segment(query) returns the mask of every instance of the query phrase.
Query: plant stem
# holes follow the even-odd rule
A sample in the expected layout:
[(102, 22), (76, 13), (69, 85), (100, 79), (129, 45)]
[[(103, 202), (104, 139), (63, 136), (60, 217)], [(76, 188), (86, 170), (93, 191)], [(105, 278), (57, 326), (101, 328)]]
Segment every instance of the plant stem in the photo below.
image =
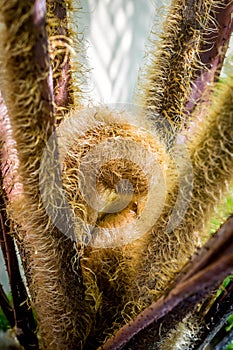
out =
[[(233, 245), (233, 216), (223, 226), (220, 230), (223, 239), (226, 232), (228, 244), (222, 252), (222, 256), (216, 256), (216, 260), (198, 270), (194, 268), (195, 274), (190, 273), (190, 278), (185, 278), (170, 291), (167, 296), (161, 298), (138, 315), (136, 319), (120, 329), (117, 333), (104, 344), (100, 349), (105, 350), (129, 349), (137, 344), (137, 349), (144, 349), (145, 341), (148, 349), (152, 341), (155, 345), (156, 334), (161, 334), (161, 329), (164, 321), (167, 325), (167, 320), (175, 319), (175, 315), (179, 318), (183, 318), (199, 303), (204, 301), (206, 297), (219, 285), (224, 278), (232, 272), (233, 268), (233, 255), (232, 251)], [(220, 313), (215, 317), (219, 320), (226, 311), (221, 303)], [(229, 308), (229, 298), (225, 298), (225, 303)], [(210, 320), (214, 314), (214, 310), (209, 316)], [(215, 237), (211, 239), (214, 247)], [(230, 293), (228, 295), (232, 301), (232, 294)], [(215, 251), (216, 247), (212, 251), (213, 256)], [(206, 318), (205, 322), (208, 326), (208, 321)], [(166, 333), (169, 332), (169, 329), (165, 329)], [(228, 240), (229, 235), (232, 237)]]
[[(3, 187), (3, 181), (2, 172), (0, 168), (0, 190), (1, 188), (0, 197), (0, 237), (2, 250), (6, 265), (11, 289), (13, 308), (7, 307), (6, 300), (1, 290), (2, 301), (4, 309), (3, 310), (12, 328), (15, 327), (17, 337), (21, 345), (24, 346), (25, 350), (39, 349), (38, 340), (36, 334), (36, 325), (30, 304), (29, 297), (22, 279), (20, 272), (17, 254), (16, 252), (14, 239), (11, 233), (11, 229), (8, 223), (11, 220), (7, 218), (5, 205), (6, 199), (6, 194)], [(12, 315), (14, 319), (13, 322)]]

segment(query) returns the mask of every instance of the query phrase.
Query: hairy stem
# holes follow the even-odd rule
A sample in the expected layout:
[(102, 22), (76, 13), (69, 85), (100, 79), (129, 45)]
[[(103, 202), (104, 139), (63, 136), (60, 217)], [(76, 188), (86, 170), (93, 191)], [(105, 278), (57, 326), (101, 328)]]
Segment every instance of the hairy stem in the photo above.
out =
[[(0, 237), (2, 250), (8, 274), (11, 289), (13, 308), (14, 309), (7, 307), (4, 295), (2, 301), (4, 301), (3, 306), (4, 306), (3, 311), (6, 312), (6, 316), (12, 328), (15, 327), (16, 335), (21, 345), (24, 346), (25, 350), (38, 349), (38, 340), (36, 334), (36, 326), (32, 311), (32, 310), (29, 306), (30, 304), (29, 297), (21, 276), (15, 245), (14, 239), (12, 235), (10, 224), (8, 224), (13, 222), (7, 217), (6, 207), (7, 197), (3, 185), (2, 169), (0, 168)], [(3, 165), (0, 162), (0, 167)]]
[[(195, 251), (195, 237), (202, 237), (205, 227), (208, 222), (211, 213), (223, 194), (227, 189), (227, 185), (232, 181), (233, 153), (233, 138), (232, 131), (233, 119), (232, 88), (233, 80), (231, 76), (224, 84), (217, 96), (213, 96), (213, 106), (206, 118), (202, 122), (197, 125), (195, 136), (190, 135), (189, 151), (189, 155), (192, 168), (188, 170), (184, 170), (181, 176), (185, 184), (181, 189), (177, 183), (168, 197), (164, 208), (164, 212), (156, 223), (152, 231), (148, 236), (145, 245), (145, 249), (142, 255), (142, 259), (137, 270), (136, 284), (139, 285), (139, 294), (147, 305), (164, 292), (168, 285), (183, 266), (189, 257)], [(180, 202), (182, 205), (175, 207), (177, 199), (177, 192), (180, 192)], [(181, 212), (187, 202), (187, 198), (189, 198), (188, 206), (184, 212)], [(176, 224), (177, 218), (182, 220)]]
[[(53, 71), (54, 99), (56, 111), (55, 112), (58, 122), (63, 119), (65, 115), (70, 109), (79, 108), (81, 104), (82, 90), (80, 85), (82, 81), (83, 73), (83, 68), (81, 63), (77, 62), (77, 57), (79, 53), (81, 45), (81, 42), (78, 36), (78, 32), (74, 32), (74, 26), (76, 30), (78, 25), (74, 25), (74, 21), (77, 21), (77, 17), (79, 14), (79, 1), (71, 1), (57, 0), (55, 1), (47, 0), (47, 15), (48, 23), (47, 27), (50, 44), (50, 54)], [(75, 79), (73, 76), (75, 72)]]
[[(223, 3), (216, 7), (216, 13), (212, 14), (212, 15), (215, 20), (210, 26), (209, 31), (205, 34), (203, 42), (200, 49), (200, 59), (203, 65), (198, 72), (197, 77), (193, 83), (189, 99), (186, 106), (186, 113), (191, 114), (194, 110), (199, 102), (202, 108), (207, 109), (209, 104), (211, 90), (213, 90), (213, 85), (212, 83), (217, 81), (219, 77), (226, 53), (233, 28), (232, 16), (233, 6), (232, 1), (226, 0)], [(198, 106), (198, 110), (196, 113), (200, 115), (200, 106)], [(203, 115), (204, 111), (202, 111)]]
[[(220, 63), (219, 56), (224, 57), (219, 52), (221, 45), (224, 45), (223, 40), (226, 29), (222, 29), (218, 35), (218, 19), (221, 25), (224, 22), (219, 13), (227, 13), (224, 8), (225, 3), (213, 0), (208, 1), (200, 0), (194, 2), (190, 0), (173, 0), (171, 4), (170, 10), (158, 43), (152, 40), (149, 56), (150, 62), (140, 84), (139, 104), (147, 109), (151, 118), (158, 120), (162, 117), (169, 122), (170, 126), (168, 132), (180, 130), (187, 118), (188, 102), (190, 111), (195, 99), (193, 90), (197, 90), (194, 86), (200, 87), (198, 82), (201, 78), (202, 87), (206, 86), (210, 79), (202, 80), (203, 71), (207, 74), (210, 67), (210, 61), (205, 59), (208, 53), (211, 57), (211, 64), (216, 58), (218, 61), (217, 67), (220, 68)], [(212, 43), (214, 46), (214, 50), (209, 49)], [(226, 42), (230, 35), (227, 34)], [(227, 15), (225, 21), (229, 21)], [(207, 38), (209, 44), (206, 44)]]
[[(54, 132), (53, 89), (48, 50), (48, 39), (46, 29), (46, 4), (44, 0), (27, 1), (19, 0), (1, 2), (1, 14), (4, 24), (2, 33), (1, 54), (5, 57), (1, 80), (3, 94), (8, 110), (19, 161), (19, 166), (18, 170), (23, 188), (23, 194), (15, 199), (12, 204), (15, 219), (25, 233), (24, 244), (29, 255), (28, 262), (30, 266), (31, 281), (30, 290), (38, 322), (41, 342), (41, 347), (47, 349), (63, 349), (72, 348), (81, 349), (83, 342), (89, 331), (93, 319), (91, 310), (92, 306), (85, 303), (85, 289), (82, 283), (82, 274), (74, 243), (72, 218), (61, 193), (61, 172), (57, 162), (57, 151), (56, 136)], [(41, 164), (41, 158), (48, 139), (53, 135), (46, 163)], [(41, 188), (42, 184), (46, 186), (44, 192), (47, 202), (43, 203), (41, 195)], [(54, 225), (53, 220), (58, 220), (60, 224), (60, 230)], [(52, 202), (52, 213), (48, 208)]]
[(70, 107), (74, 106), (73, 86), (71, 80), (71, 65), (70, 61), (71, 59), (70, 55), (71, 55), (69, 47), (71, 45), (70, 40), (70, 34), (68, 28), (67, 8), (71, 5), (66, 1), (47, 1), (47, 5), (48, 9), (47, 12), (48, 26), (47, 24), (48, 35), (50, 42), (50, 50), (51, 62), (53, 69), (54, 102), (56, 107), (56, 118), (61, 118), (64, 113), (68, 111)]
[[(208, 265), (204, 265), (197, 270), (195, 265), (192, 273), (183, 272), (186, 277), (172, 289), (167, 295), (163, 297), (143, 311), (136, 319), (125, 326), (100, 349), (106, 350), (129, 349), (145, 349), (145, 345), (148, 349), (156, 348), (156, 340), (158, 348), (163, 337), (168, 335), (172, 328), (195, 308), (201, 301), (205, 300), (205, 297), (217, 287), (221, 282), (233, 269), (232, 241), (233, 233), (233, 218), (230, 218), (220, 230), (217, 236), (211, 239), (205, 247), (207, 249), (212, 248), (212, 255), (215, 256), (216, 245), (220, 248), (219, 236), (223, 239), (226, 244), (222, 257), (217, 255), (215, 260), (210, 260)], [(206, 331), (209, 329), (208, 326), (216, 324), (215, 320), (221, 320), (226, 313), (226, 309), (230, 306), (229, 301), (232, 296), (230, 289), (222, 300), (223, 302), (223, 308), (217, 310), (220, 300), (217, 301), (205, 318)], [(204, 321), (200, 314), (196, 313), (199, 322)], [(206, 334), (201, 327), (202, 335)], [(190, 264), (190, 269), (192, 272), (192, 267)], [(227, 309), (228, 315), (230, 310)], [(203, 339), (201, 338), (199, 345)], [(175, 350), (175, 347), (170, 348)]]

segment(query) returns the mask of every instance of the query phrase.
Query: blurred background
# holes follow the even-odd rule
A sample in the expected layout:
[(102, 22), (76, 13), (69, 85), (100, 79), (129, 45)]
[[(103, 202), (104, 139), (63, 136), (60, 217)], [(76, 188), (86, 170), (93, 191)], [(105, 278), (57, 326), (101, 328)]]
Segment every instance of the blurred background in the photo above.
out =
[[(153, 38), (158, 36), (162, 26), (170, 0), (80, 0), (82, 9), (78, 17), (79, 32), (84, 44), (84, 53), (82, 59), (88, 70), (87, 92), (90, 98), (94, 103), (130, 103), (133, 95), (137, 80), (138, 72), (142, 68), (146, 61), (145, 53), (150, 40), (148, 40), (151, 30), (153, 30)], [(232, 39), (228, 56), (233, 54), (232, 46), (233, 41)]]
[(86, 55), (84, 59), (84, 63), (89, 70), (88, 79), (88, 92), (93, 101), (103, 103), (120, 103), (131, 102), (137, 79), (139, 68), (143, 65), (143, 61), (145, 49), (148, 43), (148, 37), (152, 27), (152, 22), (154, 17), (159, 20), (156, 29), (156, 33), (160, 30), (165, 10), (164, 5), (169, 1), (156, 0), (81, 0), (82, 11), (78, 20), (79, 26), (79, 31), (83, 37)]

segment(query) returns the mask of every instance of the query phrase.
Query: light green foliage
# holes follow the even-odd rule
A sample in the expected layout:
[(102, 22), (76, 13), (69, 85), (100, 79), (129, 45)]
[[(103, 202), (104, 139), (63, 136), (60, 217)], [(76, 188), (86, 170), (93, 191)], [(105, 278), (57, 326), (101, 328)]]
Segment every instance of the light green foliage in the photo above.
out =
[(226, 330), (229, 331), (233, 328), (233, 314), (229, 316), (228, 320), (228, 324)]
[(214, 234), (219, 227), (227, 218), (233, 211), (233, 189), (232, 189), (229, 194), (219, 206), (217, 210), (217, 212), (214, 217), (211, 221), (210, 232), (212, 234)]
[(225, 349), (227, 350), (233, 350), (233, 340), (230, 345)]
[(4, 331), (4, 332), (8, 330), (10, 327), (10, 326), (1, 308), (0, 309), (0, 331)]
[[(0, 331), (4, 331), (5, 333), (9, 328), (10, 330), (10, 326), (3, 312), (1, 306), (0, 309)], [(10, 293), (8, 296), (8, 299), (11, 304), (12, 302), (12, 297)]]

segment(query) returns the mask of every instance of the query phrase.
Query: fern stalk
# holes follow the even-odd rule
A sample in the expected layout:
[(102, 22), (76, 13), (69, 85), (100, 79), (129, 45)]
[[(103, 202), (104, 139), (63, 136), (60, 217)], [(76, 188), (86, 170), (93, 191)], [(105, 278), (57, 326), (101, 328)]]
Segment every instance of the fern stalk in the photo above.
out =
[[(149, 51), (149, 61), (144, 74), (140, 77), (139, 84), (139, 92), (135, 102), (148, 110), (150, 117), (156, 120), (162, 117), (170, 123), (170, 128), (168, 128), (168, 132), (180, 130), (184, 124), (187, 118), (187, 104), (192, 96), (193, 84), (195, 85), (202, 72), (207, 70), (210, 61), (205, 62), (203, 50), (210, 32), (214, 38), (218, 31), (216, 18), (219, 8), (226, 6), (221, 1), (211, 0), (206, 1), (200, 0), (194, 2), (189, 0), (173, 0), (159, 40), (153, 40), (153, 34)], [(206, 86), (206, 82), (201, 83)]]
[[(28, 260), (30, 267), (31, 278), (30, 291), (39, 327), (40, 342), (43, 349), (64, 349), (68, 347), (80, 349), (92, 322), (92, 306), (85, 303), (85, 289), (82, 284), (82, 275), (72, 239), (72, 220), (70, 220), (69, 213), (62, 212), (66, 228), (66, 236), (54, 226), (51, 219), (47, 214), (41, 198), (39, 182), (39, 172), (42, 154), (47, 140), (54, 130), (53, 89), (51, 71), (48, 52), (48, 39), (46, 29), (46, 5), (44, 0), (29, 1), (15, 0), (10, 2), (1, 0), (1, 14), (4, 25), (2, 32), (1, 53), (4, 58), (4, 68), (1, 73), (1, 82), (2, 92), (7, 106), (12, 129), (12, 134), (15, 141), (19, 163), (18, 171), (23, 188), (23, 193), (12, 201), (13, 217), (24, 232), (24, 245), (29, 255)], [(46, 170), (41, 181), (46, 181), (48, 193), (54, 197), (54, 190), (49, 181), (59, 182), (60, 170), (54, 164), (56, 157), (56, 140), (54, 140), (51, 150), (50, 164), (54, 170), (50, 178), (46, 178)], [(82, 321), (79, 314), (83, 314)], [(89, 311), (85, 311), (86, 307)]]

